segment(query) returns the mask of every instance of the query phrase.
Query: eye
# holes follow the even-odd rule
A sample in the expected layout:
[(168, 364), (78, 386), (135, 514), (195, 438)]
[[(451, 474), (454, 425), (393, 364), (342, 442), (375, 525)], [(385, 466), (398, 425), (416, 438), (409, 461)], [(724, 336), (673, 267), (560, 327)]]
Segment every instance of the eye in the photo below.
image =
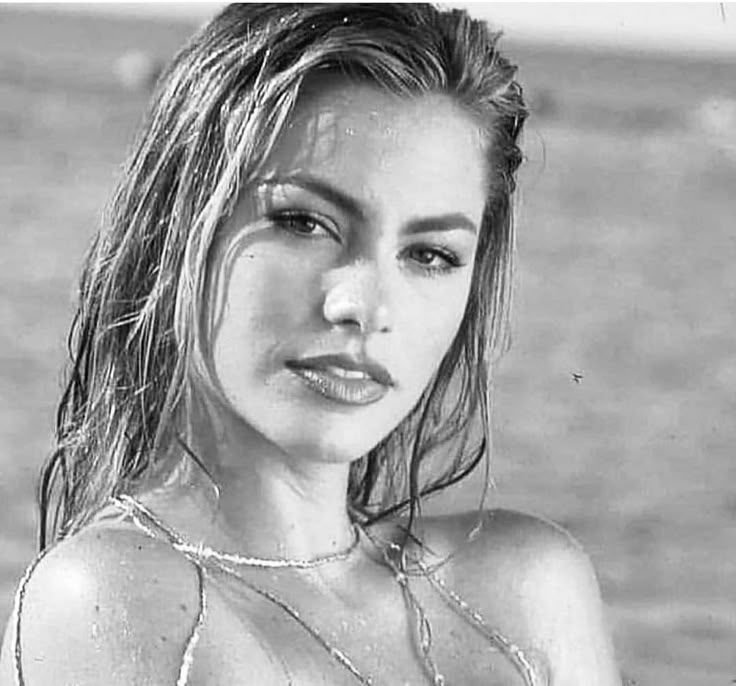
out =
[(306, 211), (287, 211), (274, 213), (269, 217), (270, 221), (278, 228), (296, 235), (311, 238), (328, 237), (337, 238), (337, 234), (336, 229), (328, 226), (328, 221), (323, 218), (307, 212)]
[(443, 246), (416, 245), (409, 248), (404, 252), (405, 257), (412, 261), (421, 270), (427, 272), (436, 273), (447, 272), (459, 267), (463, 264), (459, 256), (452, 250)]

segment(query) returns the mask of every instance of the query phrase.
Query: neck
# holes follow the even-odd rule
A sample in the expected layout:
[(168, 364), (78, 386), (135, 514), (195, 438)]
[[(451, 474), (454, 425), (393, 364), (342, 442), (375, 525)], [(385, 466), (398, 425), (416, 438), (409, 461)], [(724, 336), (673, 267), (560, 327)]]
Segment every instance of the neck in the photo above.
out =
[(210, 471), (212, 478), (185, 456), (165, 487), (157, 489), (162, 498), (156, 497), (157, 507), (163, 507), (162, 514), (194, 543), (202, 543), (215, 549), (263, 558), (310, 559), (344, 550), (352, 543), (354, 534), (347, 510), (348, 463), (329, 463), (287, 454), (270, 444), (252, 429), (240, 431), (236, 441), (222, 435), (193, 449)]
[(274, 463), (252, 454), (248, 456), (250, 465), (257, 462), (260, 468), (244, 470), (231, 466), (219, 468), (216, 479), (220, 485), (219, 501), (215, 506), (217, 527), (240, 549), (256, 556), (308, 559), (342, 550), (352, 542), (352, 527), (347, 513), (346, 498), (348, 469), (342, 465), (308, 465), (296, 471), (290, 464)]

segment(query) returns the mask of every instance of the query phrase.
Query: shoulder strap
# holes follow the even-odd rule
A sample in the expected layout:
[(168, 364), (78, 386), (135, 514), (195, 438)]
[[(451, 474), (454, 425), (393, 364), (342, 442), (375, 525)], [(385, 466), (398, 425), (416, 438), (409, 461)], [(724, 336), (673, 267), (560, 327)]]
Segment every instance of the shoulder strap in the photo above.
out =
[[(195, 568), (198, 585), (198, 611), (183, 650), (176, 686), (187, 686), (193, 662), (194, 651), (200, 637), (206, 614), (207, 604), (204, 573), (203, 567), (190, 557), (185, 556)], [(25, 686), (22, 667), (22, 651), (21, 636), (23, 604), (28, 583), (35, 569), (53, 546), (49, 546), (36, 556), (26, 570), (20, 582), (14, 598), (13, 615), (13, 669), (15, 682), (14, 686)], [(163, 533), (168, 541), (173, 545), (175, 536), (138, 502), (125, 496), (126, 500), (113, 499), (112, 503), (131, 516), (134, 523), (149, 536), (157, 537), (156, 531)], [(140, 512), (127, 506), (128, 501), (132, 501), (140, 508)]]
[(154, 513), (133, 497), (128, 495), (121, 495), (110, 499), (110, 504), (117, 508), (124, 518), (129, 518), (135, 526), (151, 538), (159, 539), (163, 538), (174, 547), (179, 541), (180, 537), (175, 531), (164, 524)]
[(187, 685), (193, 661), (194, 653), (195, 648), (199, 640), (205, 617), (207, 604), (205, 591), (204, 578), (204, 572), (201, 565), (194, 564), (198, 580), (198, 587), (199, 605), (197, 617), (192, 627), (182, 655), (179, 673), (176, 684), (176, 686), (185, 686)]
[(423, 562), (418, 562), (419, 567), (430, 584), (448, 604), (452, 607), (479, 633), (486, 638), (494, 649), (498, 651), (508, 659), (522, 678), (527, 686), (542, 686), (548, 681), (545, 677), (539, 674), (529, 656), (518, 646), (494, 628), (489, 625), (478, 611), (470, 607), (467, 602), (451, 589), (427, 566)]
[(162, 534), (167, 542), (190, 562), (196, 571), (198, 583), (198, 613), (187, 640), (182, 656), (176, 686), (186, 686), (190, 675), (195, 647), (198, 643), (206, 615), (207, 603), (205, 587), (205, 570), (195, 557), (185, 554), (181, 549), (182, 540), (179, 534), (167, 526), (152, 512), (136, 499), (127, 495), (122, 495), (116, 498), (112, 498), (111, 502), (129, 516), (136, 526), (152, 538), (160, 538)]

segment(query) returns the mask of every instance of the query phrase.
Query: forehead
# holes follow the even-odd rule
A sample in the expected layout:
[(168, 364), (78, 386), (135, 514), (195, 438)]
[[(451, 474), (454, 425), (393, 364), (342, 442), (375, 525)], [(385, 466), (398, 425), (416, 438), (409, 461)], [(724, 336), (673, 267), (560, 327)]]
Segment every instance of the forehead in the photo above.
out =
[(337, 184), (341, 189), (368, 201), (401, 194), (406, 204), (419, 203), (429, 212), (459, 208), (474, 215), (482, 214), (486, 194), (484, 144), (480, 128), (467, 113), (448, 96), (441, 94), (424, 94), (410, 97), (397, 95), (377, 86), (352, 82), (343, 78), (319, 77), (308, 82), (288, 123), (267, 163), (267, 172), (282, 177), (305, 174), (314, 175)]

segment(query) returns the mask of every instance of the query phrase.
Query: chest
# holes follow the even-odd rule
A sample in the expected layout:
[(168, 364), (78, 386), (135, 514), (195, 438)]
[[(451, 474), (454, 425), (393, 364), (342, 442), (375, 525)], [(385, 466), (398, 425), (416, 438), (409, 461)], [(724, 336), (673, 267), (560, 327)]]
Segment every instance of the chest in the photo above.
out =
[(526, 686), (503, 638), (493, 641), (470, 620), (425, 584), (414, 581), (407, 590), (396, 585), (384, 587), (368, 584), (355, 595), (359, 600), (331, 596), (312, 586), (262, 583), (260, 589), (267, 595), (223, 585), (210, 588), (208, 615), (195, 665), (199, 683), (244, 686), (254, 683), (302, 686), (354, 686), (361, 683), (376, 686), (421, 686), (428, 684), (471, 686)]

